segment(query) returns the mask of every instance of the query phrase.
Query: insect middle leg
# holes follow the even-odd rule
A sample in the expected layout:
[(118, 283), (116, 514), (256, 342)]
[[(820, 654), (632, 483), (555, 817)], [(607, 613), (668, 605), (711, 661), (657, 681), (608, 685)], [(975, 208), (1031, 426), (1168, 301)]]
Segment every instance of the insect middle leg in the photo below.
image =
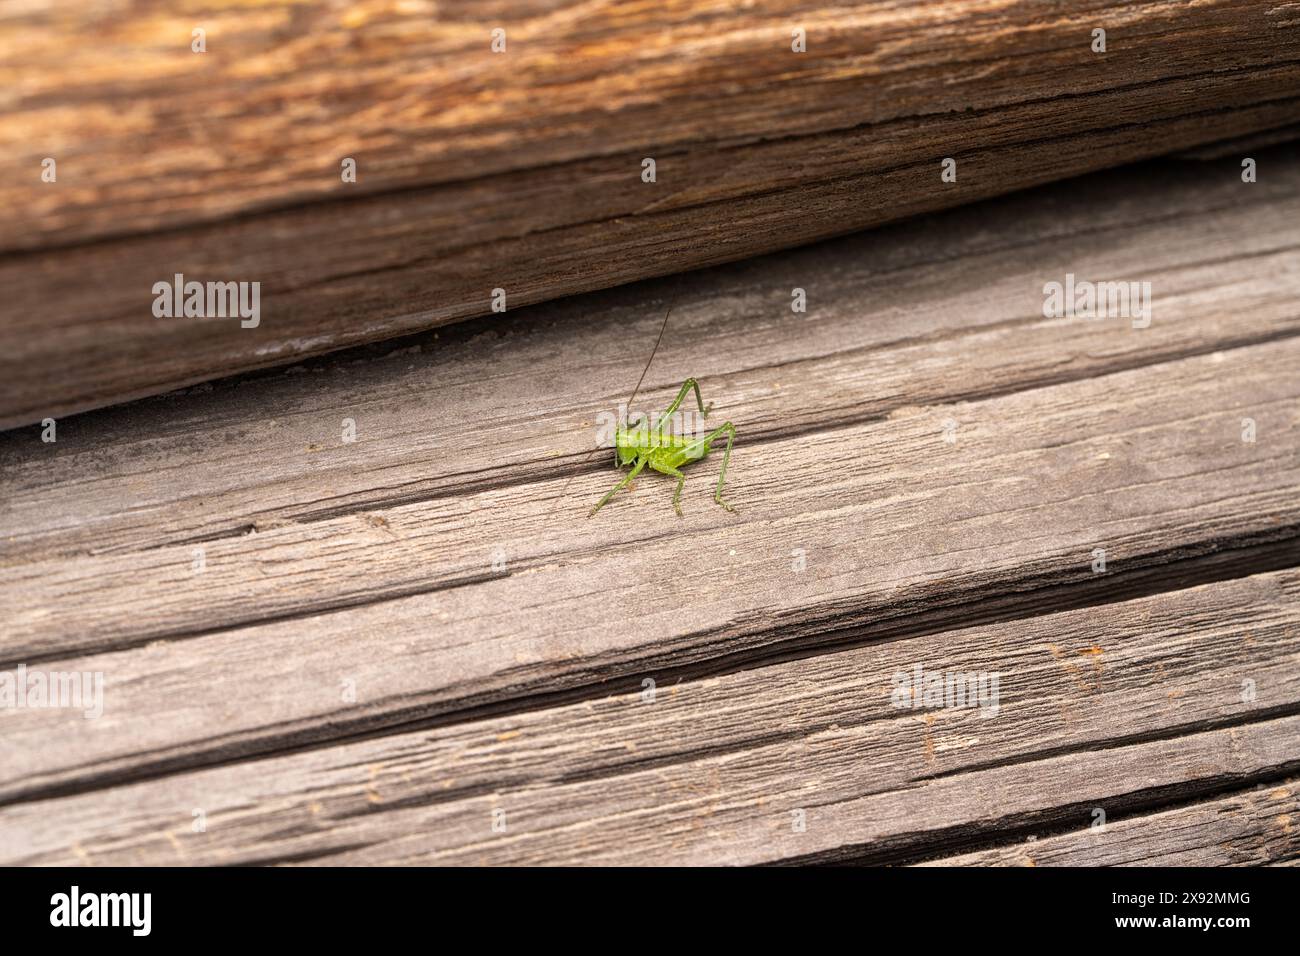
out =
[(638, 460), (626, 476), (609, 491), (589, 512), (589, 517), (593, 516), (596, 512), (608, 502), (616, 493), (626, 487), (636, 477), (646, 464), (646, 460), (642, 458)]
[(727, 510), (734, 513), (735, 509), (723, 500), (721, 496), (725, 480), (725, 474), (736, 432), (732, 423), (726, 422), (714, 431), (682, 449), (682, 454), (693, 459), (702, 457), (709, 452), (711, 443), (718, 437), (725, 433), (728, 437), (715, 494), (715, 502)]
[(685, 474), (679, 470), (668, 465), (650, 461), (650, 467), (658, 472), (678, 479), (673, 499), (673, 506), (679, 518), (684, 517), (680, 504), (680, 500), (685, 480)]

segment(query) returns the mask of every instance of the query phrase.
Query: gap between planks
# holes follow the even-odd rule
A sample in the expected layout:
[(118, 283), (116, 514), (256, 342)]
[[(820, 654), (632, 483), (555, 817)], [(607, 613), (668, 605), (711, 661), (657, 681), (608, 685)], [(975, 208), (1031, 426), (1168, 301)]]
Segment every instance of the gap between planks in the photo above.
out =
[[(377, 359), (342, 357), (283, 375), (230, 382), (62, 422), (59, 445), (40, 444), (29, 429), (0, 435), (5, 537), (0, 567), (41, 555), (57, 557), (195, 543), (295, 521), (341, 516), (478, 489), (486, 482), (515, 483), (567, 473), (590, 446), (594, 413), (614, 408), (636, 381), (663, 308), (675, 301), (672, 325), (645, 388), (646, 403), (695, 374), (742, 424), (742, 441), (788, 436), (825, 426), (864, 422), (913, 406), (997, 395), (1293, 334), (1300, 325), (1292, 306), (1298, 290), (1289, 262), (1300, 239), (1300, 164), (1292, 164), (1246, 193), (1216, 173), (1139, 170), (1057, 186), (986, 208), (964, 210), (782, 256), (525, 311), (497, 328), (486, 324), (447, 332)], [(1041, 319), (1042, 283), (1071, 269), (1112, 276), (1154, 275), (1175, 315), (1144, 329)], [(820, 389), (815, 397), (782, 389), (777, 375), (788, 367)], [(811, 293), (809, 314), (791, 314), (787, 288), (799, 285)], [(593, 358), (583, 376), (574, 377), (564, 358), (572, 348)], [(358, 422), (358, 442), (344, 445), (338, 434), (345, 416)], [(1009, 245), (1000, 238), (1013, 231), (1026, 239)]]
[[(28, 429), (0, 434), (5, 533), (0, 566), (34, 556), (129, 551), (456, 493), (493, 474), (510, 483), (563, 473), (590, 447), (594, 414), (624, 400), (648, 353), (663, 308), (675, 301), (672, 326), (645, 386), (647, 403), (694, 374), (738, 416), (751, 438), (852, 421), (971, 395), (970, 379), (985, 380), (984, 395), (1021, 389), (1289, 334), (1295, 331), (1293, 257), (1300, 211), (1300, 163), (1284, 163), (1274, 176), (1248, 190), (1209, 170), (1143, 169), (1052, 187), (993, 206), (963, 210), (789, 254), (524, 311), (510, 319), (421, 338), (398, 352), (370, 359), (347, 355), (282, 374), (222, 383), (61, 422), (60, 443), (46, 446)], [(1069, 270), (1116, 277), (1155, 276), (1177, 314), (1135, 335), (1109, 324), (1041, 320), (1042, 283)], [(781, 366), (806, 367), (826, 381), (815, 403), (774, 385)], [(789, 287), (808, 288), (811, 311), (798, 317), (789, 311)], [(592, 357), (582, 377), (567, 366), (568, 348)], [(344, 416), (359, 424), (356, 444), (339, 441)]]

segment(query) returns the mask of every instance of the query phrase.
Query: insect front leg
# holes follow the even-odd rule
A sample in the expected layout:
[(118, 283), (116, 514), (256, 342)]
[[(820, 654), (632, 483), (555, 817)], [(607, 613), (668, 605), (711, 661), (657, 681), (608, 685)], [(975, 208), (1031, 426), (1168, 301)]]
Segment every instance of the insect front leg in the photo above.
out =
[(593, 516), (602, 507), (619, 491), (631, 483), (632, 480), (636, 477), (646, 464), (646, 459), (640, 458), (635, 464), (628, 474), (607, 493), (589, 512), (589, 517)]
[(678, 479), (673, 499), (673, 506), (679, 518), (684, 517), (680, 504), (680, 499), (683, 489), (686, 475), (679, 470), (668, 465), (650, 461), (650, 467), (661, 473)]

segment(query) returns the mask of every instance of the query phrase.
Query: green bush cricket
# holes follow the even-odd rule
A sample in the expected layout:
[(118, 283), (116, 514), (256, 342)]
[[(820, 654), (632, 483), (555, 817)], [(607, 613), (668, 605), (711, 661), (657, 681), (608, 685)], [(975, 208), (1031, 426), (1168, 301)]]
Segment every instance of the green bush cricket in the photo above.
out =
[(727, 443), (714, 497), (716, 503), (732, 513), (736, 510), (721, 497), (726, 471), (736, 432), (732, 423), (726, 422), (704, 437), (692, 439), (663, 432), (663, 425), (679, 408), (688, 392), (693, 389), (701, 413), (706, 419), (713, 404), (704, 406), (696, 379), (690, 378), (684, 382), (673, 403), (648, 428), (646, 416), (641, 418), (636, 428), (620, 427), (615, 432), (616, 467), (632, 466), (628, 474), (591, 509), (589, 516), (593, 515), (619, 491), (629, 485), (647, 465), (653, 470), (678, 479), (673, 499), (673, 505), (678, 517), (683, 517), (680, 500), (686, 477), (681, 468), (705, 457), (710, 453), (712, 444), (720, 435), (727, 434)]
[[(631, 467), (630, 471), (589, 511), (591, 517), (619, 491), (628, 486), (645, 467), (677, 479), (673, 500), (673, 506), (679, 518), (683, 517), (680, 501), (686, 477), (680, 469), (707, 456), (716, 440), (725, 433), (727, 442), (714, 497), (715, 503), (732, 513), (736, 510), (721, 497), (726, 471), (736, 433), (733, 424), (728, 421), (701, 438), (689, 438), (664, 432), (664, 426), (678, 410), (689, 392), (693, 390), (700, 413), (706, 420), (713, 403), (704, 406), (696, 378), (688, 378), (682, 385), (673, 403), (649, 425), (648, 416), (642, 416), (634, 428), (630, 422), (615, 430), (615, 468)], [(656, 353), (670, 314), (669, 308), (647, 366), (647, 371)], [(645, 376), (645, 369), (628, 402), (630, 406)]]

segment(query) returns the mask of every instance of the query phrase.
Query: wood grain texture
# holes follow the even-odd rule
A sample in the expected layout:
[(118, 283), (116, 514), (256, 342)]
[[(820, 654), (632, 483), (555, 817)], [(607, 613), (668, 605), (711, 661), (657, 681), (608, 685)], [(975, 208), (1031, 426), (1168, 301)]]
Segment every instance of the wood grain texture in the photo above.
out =
[[(1095, 844), (1120, 857), (1136, 846), (1154, 847), (1168, 820), (1141, 816), (1148, 808), (1293, 774), (1300, 756), (1300, 696), (1300, 571), (1288, 570), (1090, 608), (858, 647), (697, 680), (659, 683), (653, 701), (644, 697), (641, 672), (606, 697), (208, 769), (0, 809), (0, 861), (5, 863), (200, 864), (264, 862), (467, 863), (746, 863), (841, 858), (894, 863), (937, 851), (1086, 827), (1100, 805), (1116, 823)], [(894, 675), (919, 665), (930, 671), (998, 673), (998, 710), (897, 707)], [(1294, 840), (1275, 819), (1267, 842), (1252, 837), (1240, 850), (1275, 859), (1294, 851)], [(1286, 802), (1270, 797), (1255, 814), (1285, 812)], [(506, 812), (506, 832), (491, 830), (495, 810)], [(806, 830), (791, 827), (795, 809), (805, 810)], [(204, 832), (192, 830), (195, 809), (204, 813)], [(1253, 700), (1242, 693), (1247, 677), (1256, 683)], [(116, 696), (114, 710), (136, 705)]]
[[(148, 0), (122, 0), (104, 11), (11, 12), (4, 37), (10, 110), (0, 118), (0, 155), (34, 174), (0, 184), (0, 201), (15, 211), (0, 232), (0, 279), (7, 291), (0, 331), (0, 427), (17, 425), (487, 313), (493, 288), (506, 289), (510, 307), (770, 251), (1140, 158), (1296, 122), (1300, 115), (1300, 63), (1293, 60), (1297, 25), (1284, 6), (1250, 0), (1076, 4), (1067, 12), (1029, 2), (962, 0), (920, 6), (870, 0), (797, 9), (756, 4), (739, 13), (703, 0), (667, 8), (611, 2), (409, 10), (366, 4), (343, 11), (319, 2), (161, 9)], [(262, 282), (263, 323), (253, 330), (228, 319), (156, 319), (151, 287), (177, 273), (199, 280)], [(190, 53), (188, 31), (200, 16), (213, 16), (209, 53)], [(489, 20), (513, 25), (508, 55), (488, 52)], [(808, 54), (788, 52), (792, 16), (811, 32)], [(360, 160), (358, 184), (338, 180), (339, 156)], [(40, 158), (59, 156), (59, 182), (39, 182)], [(959, 158), (958, 183), (940, 183), (938, 160)], [(659, 163), (656, 184), (640, 181), (641, 159), (651, 151)], [(1108, 28), (1108, 53), (1091, 53), (1091, 29)]]
[[(743, 662), (819, 641), (909, 635), (952, 626), (989, 607), (1043, 610), (1045, 593), (1113, 600), (1136, 581), (1174, 580), (1180, 560), (1210, 556), (1222, 567), (1256, 544), (1294, 564), (1300, 527), (1299, 339), (1294, 335), (1296, 184), (1283, 175), (1240, 191), (1203, 164), (1176, 164), (1019, 197), (998, 213), (972, 208), (792, 255), (539, 309), (499, 331), (487, 324), (401, 348), (230, 383), (76, 419), (53, 446), (28, 433), (3, 436), (6, 546), (0, 573), (0, 661), (106, 673), (116, 711), (95, 722), (53, 711), (9, 714), (1, 795), (15, 799), (228, 760), (561, 693), (583, 693), (651, 670)], [(672, 516), (667, 485), (645, 480), (590, 522), (584, 510), (614, 479), (605, 454), (584, 464), (596, 414), (627, 395), (669, 297), (680, 304), (646, 387), (646, 408), (657, 408), (690, 373), (741, 431), (728, 485), (741, 515), (725, 515), (708, 500), (717, 458), (694, 467), (683, 522)], [(1152, 324), (1042, 318), (1042, 283), (1066, 274), (1154, 280)], [(789, 311), (791, 284), (809, 288), (811, 312)], [(340, 442), (343, 417), (358, 422), (358, 444)], [(1091, 571), (1096, 547), (1108, 552), (1107, 575)], [(339, 682), (354, 681), (359, 701), (343, 701)], [(1257, 441), (1241, 441), (1245, 417), (1256, 421)], [(571, 356), (593, 356), (577, 376)]]
[[(530, 309), (402, 341), (395, 346), (292, 367), (283, 374), (227, 381), (61, 423), (58, 444), (41, 443), (36, 429), (0, 434), (1, 565), (48, 557), (121, 553), (206, 540), (460, 493), (467, 489), (566, 475), (587, 466), (597, 415), (624, 402), (645, 366), (665, 309), (674, 311), (637, 405), (661, 408), (684, 377), (696, 375), (742, 427), (745, 440), (764, 440), (830, 424), (868, 421), (907, 407), (999, 394), (1287, 336), (1297, 330), (1295, 249), (1300, 243), (1300, 153), (1269, 154), (1270, 174), (1251, 186), (1199, 164), (1158, 163), (1066, 183), (763, 259)], [(1044, 320), (1042, 286), (1072, 271), (1083, 277), (1151, 281), (1157, 302), (1151, 327), (1137, 330), (1124, 321)], [(790, 289), (808, 293), (808, 313), (790, 312)], [(342, 422), (357, 422), (356, 443), (342, 442)], [(782, 385), (780, 373), (787, 365), (797, 377)]]
[[(747, 447), (733, 459), (735, 517), (690, 493), (685, 523), (672, 518), (665, 488), (641, 482), (607, 521), (585, 519), (583, 509), (614, 480), (612, 471), (508, 485), (350, 518), (296, 525), (211, 544), (204, 573), (193, 574), (189, 547), (129, 559), (61, 583), (63, 598), (26, 615), (29, 638), (10, 646), (22, 654), (85, 639), (63, 621), (103, 628), (125, 649), (61, 661), (58, 668), (104, 673), (118, 709), (95, 722), (68, 711), (20, 710), (9, 717), (5, 741), (23, 757), (0, 768), (0, 793), (7, 797), (100, 774), (123, 774), (261, 751), (481, 705), (618, 679), (650, 669), (747, 654), (1026, 590), (1093, 583), (1093, 550), (1103, 546), (1115, 581), (1184, 558), (1258, 541), (1296, 542), (1300, 510), (1294, 491), (1300, 480), (1300, 341), (1294, 338), (996, 398), (909, 411), (866, 424), (836, 426)], [(1244, 414), (1269, 438), (1252, 444), (1239, 439)], [(950, 417), (962, 423), (960, 440), (945, 444), (941, 424)], [(15, 594), (40, 585), (6, 568)], [(354, 680), (361, 700), (344, 702), (337, 689)], [(795, 573), (791, 555), (803, 550), (808, 570)], [(493, 570), (496, 548), (506, 564)]]
[[(229, 3), (116, 0), (90, 7), (35, 2), (6, 11), (2, 39), (6, 109), (0, 124), (5, 166), (32, 168), (32, 177), (6, 177), (0, 203), (14, 211), (0, 231), (0, 251), (179, 226), (309, 199), (444, 183), (653, 149), (671, 155), (704, 142), (728, 146), (1064, 98), (1081, 101), (1126, 87), (1204, 79), (1210, 56), (1215, 71), (1245, 78), (1293, 65), (1297, 25), (1284, 7), (1251, 0), (1213, 0), (1192, 7), (1166, 0), (1123, 4), (1089, 0), (1065, 8), (1002, 0), (955, 0), (918, 6), (883, 0), (786, 4), (760, 0), (740, 10), (719, 0), (652, 6), (614, 0), (415, 4), (302, 2)], [(58, 189), (39, 182), (40, 160), (53, 154), (61, 162)], [(361, 174), (354, 190), (340, 180), (339, 160), (357, 157)], [(807, 53), (791, 52), (791, 30), (807, 30)], [(1093, 53), (1091, 30), (1107, 28), (1107, 52)], [(193, 28), (207, 30), (207, 52), (191, 51)], [(491, 30), (507, 31), (506, 52), (491, 52)]]
[(1300, 778), (1292, 778), (1194, 805), (1107, 823), (1105, 832), (1083, 829), (1009, 846), (946, 857), (923, 865), (974, 866), (1255, 866), (1293, 863), (1300, 858), (1300, 796)]
[[(913, 863), (1019, 851), (1036, 835), (1048, 862), (1142, 857), (1285, 863), (1294, 855), (1285, 802), (1243, 799), (1258, 784), (1272, 794), (1300, 773), (1300, 499), (1300, 340), (1296, 310), (1300, 167), (1284, 147), (1259, 183), (1242, 185), (1233, 164), (1167, 162), (1059, 185), (774, 257), (594, 295), (66, 420), (53, 446), (31, 429), (0, 436), (0, 667), (104, 674), (105, 714), (16, 708), (0, 715), (0, 861), (29, 863), (312, 862)], [(717, 457), (691, 468), (684, 521), (672, 516), (668, 483), (645, 479), (590, 522), (584, 510), (614, 479), (606, 450), (589, 459), (596, 417), (627, 396), (670, 301), (675, 314), (637, 405), (660, 409), (688, 374), (741, 430), (727, 485), (739, 516), (711, 504)], [(1065, 276), (1153, 283), (1152, 322), (1043, 318), (1043, 283)], [(893, 707), (892, 676), (913, 666), (1000, 674), (1000, 715)], [(1080, 842), (1097, 806), (1113, 820), (1110, 845)], [(809, 313), (789, 311), (794, 286), (808, 290)], [(647, 676), (660, 682), (654, 704), (640, 697)], [(343, 419), (356, 421), (358, 442), (342, 441)], [(507, 832), (491, 831), (493, 810), (507, 812)], [(1092, 570), (1096, 547), (1107, 549), (1107, 572)]]
[(1207, 144), (1177, 153), (1176, 158), (1201, 161), (1231, 158), (1238, 162), (1256, 152), (1284, 143), (1293, 142), (1300, 138), (1300, 124), (1291, 124)]

